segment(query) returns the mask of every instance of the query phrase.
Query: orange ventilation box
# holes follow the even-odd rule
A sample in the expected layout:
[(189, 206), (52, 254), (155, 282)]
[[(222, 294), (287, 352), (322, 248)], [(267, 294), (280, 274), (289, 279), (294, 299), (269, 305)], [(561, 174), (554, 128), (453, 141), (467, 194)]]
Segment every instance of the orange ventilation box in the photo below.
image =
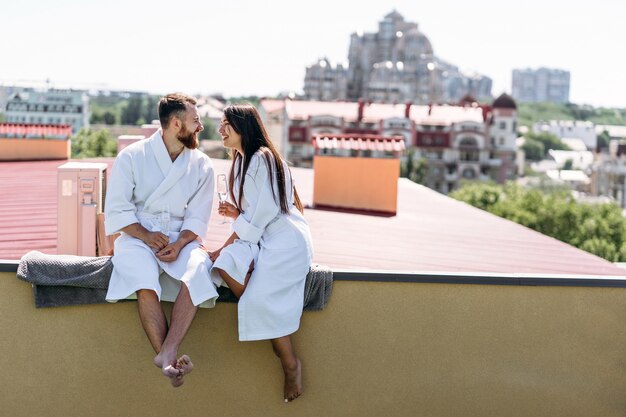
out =
[(331, 136), (315, 136), (313, 140), (315, 149), (314, 164), (314, 188), (313, 201), (315, 206), (369, 211), (395, 214), (397, 210), (397, 186), (400, 170), (400, 157), (405, 148), (404, 138), (369, 135), (333, 135)]
[(35, 160), (65, 160), (69, 159), (71, 151), (71, 143), (69, 139), (72, 133), (70, 125), (33, 125), (9, 123), (0, 123), (0, 161)]

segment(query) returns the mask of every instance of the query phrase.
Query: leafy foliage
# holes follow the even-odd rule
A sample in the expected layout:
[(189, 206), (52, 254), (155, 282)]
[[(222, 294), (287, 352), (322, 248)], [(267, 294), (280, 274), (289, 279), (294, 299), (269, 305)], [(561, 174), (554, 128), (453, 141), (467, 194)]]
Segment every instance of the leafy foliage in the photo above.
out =
[(608, 149), (610, 140), (611, 139), (609, 133), (605, 130), (598, 135), (597, 136), (597, 147), (599, 151), (603, 149)]
[(125, 105), (122, 109), (121, 116), (121, 123), (124, 125), (138, 125), (146, 122), (142, 114), (143, 98), (138, 96), (132, 96)]
[(133, 125), (140, 125), (145, 123), (149, 123), (153, 120), (158, 119), (158, 112), (157, 107), (160, 96), (151, 95), (144, 93), (138, 93), (128, 96), (110, 96), (100, 95), (91, 97), (90, 100), (91, 113), (90, 122), (95, 124), (102, 123), (109, 125), (116, 125), (120, 124)]
[(232, 97), (228, 99), (228, 103), (231, 104), (251, 104), (255, 106), (257, 109), (260, 105), (260, 102), (261, 98), (253, 95), (254, 96), (244, 96)]
[(200, 140), (216, 140), (221, 139), (217, 131), (217, 126), (210, 118), (206, 117), (201, 119), (204, 129), (200, 134), (199, 137)]
[(570, 148), (565, 144), (555, 135), (551, 133), (546, 132), (537, 133), (530, 131), (524, 135), (527, 140), (538, 142), (542, 144), (544, 149), (544, 154), (542, 158), (547, 156), (549, 149), (556, 150), (570, 150)]
[(543, 159), (545, 154), (545, 149), (543, 143), (539, 141), (527, 138), (521, 148), (525, 153), (526, 159), (533, 161), (539, 161)]
[(107, 130), (93, 131), (89, 129), (81, 129), (75, 136), (71, 138), (71, 152), (72, 158), (80, 158), (107, 157), (117, 156), (117, 142), (112, 138)]
[(414, 149), (408, 149), (406, 156), (406, 160), (403, 161), (401, 165), (401, 176), (409, 179), (416, 183), (423, 184), (426, 175), (427, 165), (426, 159), (422, 158), (416, 161), (415, 158), (415, 153)]
[(567, 192), (545, 193), (536, 189), (525, 189), (510, 181), (504, 185), (469, 183), (462, 188), (451, 193), (451, 197), (518, 223), (613, 262), (626, 260), (626, 220), (622, 215), (621, 210), (616, 204), (587, 204), (579, 203)]
[(533, 124), (542, 120), (575, 120), (590, 121), (595, 124), (626, 125), (626, 109), (604, 108), (597, 108), (587, 105), (581, 105), (570, 103), (566, 104), (546, 103), (517, 103), (518, 109), (518, 126), (532, 126)]

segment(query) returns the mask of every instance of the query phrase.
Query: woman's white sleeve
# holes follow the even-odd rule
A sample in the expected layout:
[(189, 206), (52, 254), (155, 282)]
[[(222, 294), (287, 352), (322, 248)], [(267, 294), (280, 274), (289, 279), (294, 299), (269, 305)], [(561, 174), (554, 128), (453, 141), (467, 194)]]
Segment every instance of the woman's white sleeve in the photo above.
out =
[[(243, 214), (239, 215), (233, 224), (233, 229), (240, 239), (254, 243), (258, 243), (266, 227), (280, 212), (280, 208), (272, 192), (272, 181), (269, 177), (265, 161), (260, 158), (256, 171), (250, 167), (246, 176), (243, 192), (246, 199), (250, 204), (246, 211), (246, 217), (251, 220), (247, 221)], [(276, 196), (278, 199), (278, 192)]]

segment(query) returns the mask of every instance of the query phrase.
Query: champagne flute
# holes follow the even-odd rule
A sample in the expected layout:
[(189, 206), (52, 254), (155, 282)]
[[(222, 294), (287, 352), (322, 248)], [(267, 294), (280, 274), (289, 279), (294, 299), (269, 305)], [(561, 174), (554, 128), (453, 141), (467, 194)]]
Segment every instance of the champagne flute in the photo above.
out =
[[(218, 197), (220, 202), (224, 202), (226, 201), (228, 192), (226, 178), (225, 174), (219, 174), (217, 177), (217, 191)], [(227, 224), (231, 222), (227, 220), (226, 216), (223, 216), (223, 220), (222, 220), (221, 224)]]

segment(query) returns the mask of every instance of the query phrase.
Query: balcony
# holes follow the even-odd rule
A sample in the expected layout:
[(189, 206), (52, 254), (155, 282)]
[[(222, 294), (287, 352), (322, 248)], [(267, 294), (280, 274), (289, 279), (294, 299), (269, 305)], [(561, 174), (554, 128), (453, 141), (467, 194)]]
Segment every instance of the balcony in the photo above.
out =
[(492, 159), (486, 159), (481, 161), (481, 164), (486, 166), (493, 167), (498, 167), (502, 165), (502, 160), (500, 159), (490, 158)]

